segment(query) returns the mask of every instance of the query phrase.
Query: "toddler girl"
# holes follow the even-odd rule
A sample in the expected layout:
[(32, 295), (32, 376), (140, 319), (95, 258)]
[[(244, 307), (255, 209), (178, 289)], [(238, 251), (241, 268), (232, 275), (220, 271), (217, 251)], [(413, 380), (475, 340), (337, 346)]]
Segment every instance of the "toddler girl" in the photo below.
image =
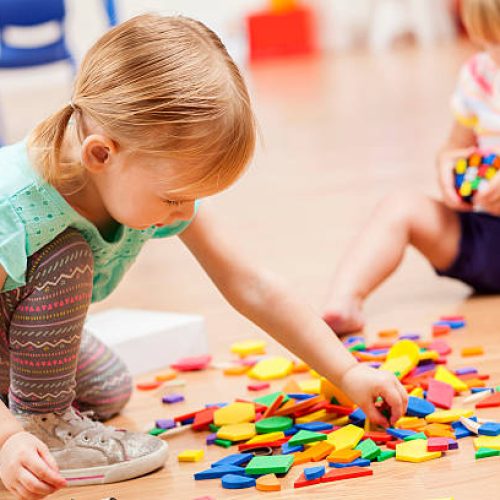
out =
[(458, 279), (469, 285), (478, 292), (497, 294), (500, 290), (500, 266), (497, 272), (500, 228), (500, 176), (494, 177), (486, 189), (476, 193), (472, 206), (463, 202), (454, 189), (453, 167), (456, 159), (467, 157), (477, 148), (500, 152), (500, 0), (462, 0), (462, 18), (471, 38), (485, 48), (464, 64), (451, 102), (455, 120), (448, 140), (438, 155), (437, 165), (443, 200), (438, 201), (421, 194), (403, 192), (392, 194), (382, 201), (367, 225), (341, 260), (334, 281), (334, 287), (324, 311), (324, 319), (340, 335), (363, 329), (362, 305), (367, 296), (399, 267), (407, 246), (412, 245), (426, 257), (439, 275)]
[(107, 347), (81, 330), (90, 302), (103, 299), (114, 289), (147, 240), (178, 235), (232, 306), (347, 392), (373, 422), (386, 422), (373, 403), (381, 395), (392, 408), (393, 422), (404, 412), (406, 393), (394, 376), (359, 365), (319, 317), (290, 294), (275, 277), (259, 270), (236, 250), (205, 208), (198, 208), (197, 200), (222, 191), (239, 179), (254, 152), (255, 126), (248, 93), (239, 71), (216, 35), (202, 24), (188, 18), (145, 15), (131, 19), (105, 34), (87, 54), (78, 73), (71, 102), (36, 127), (27, 140), (0, 150), (0, 391), (9, 408), (0, 403), (0, 476), (6, 487), (20, 498), (40, 498), (65, 485), (64, 477), (76, 484), (112, 482), (134, 477), (160, 467), (166, 459), (167, 444), (155, 437), (118, 430), (92, 420), (78, 411), (91, 410), (102, 421), (121, 411), (131, 394), (131, 380), (124, 365)]

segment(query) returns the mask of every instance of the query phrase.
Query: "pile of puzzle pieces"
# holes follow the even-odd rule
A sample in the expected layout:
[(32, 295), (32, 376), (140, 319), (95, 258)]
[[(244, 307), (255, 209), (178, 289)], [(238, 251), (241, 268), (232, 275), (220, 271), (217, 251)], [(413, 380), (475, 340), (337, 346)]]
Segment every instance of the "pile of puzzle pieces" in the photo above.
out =
[(461, 158), (456, 161), (454, 168), (455, 189), (462, 199), (467, 203), (471, 203), (475, 193), (482, 190), (487, 187), (488, 183), (496, 174), (500, 166), (500, 157), (493, 153), (483, 152), (478, 150), (472, 154), (467, 158)]
[[(244, 398), (228, 403), (207, 404), (204, 408), (169, 419), (158, 420), (150, 433), (168, 438), (171, 429), (190, 427), (193, 432), (209, 432), (205, 443), (226, 448), (237, 447), (237, 451), (214, 463), (209, 468), (195, 473), (194, 480), (219, 479), (224, 489), (255, 488), (262, 491), (275, 491), (281, 489), (281, 478), (302, 466), (294, 480), (294, 488), (301, 488), (316, 484), (373, 475), (371, 464), (391, 459), (416, 463), (440, 458), (446, 453), (458, 449), (458, 440), (473, 436), (477, 459), (500, 455), (500, 423), (483, 420), (474, 415), (474, 408), (500, 407), (500, 387), (486, 387), (488, 376), (471, 367), (454, 370), (445, 367), (451, 348), (441, 337), (465, 325), (463, 317), (444, 317), (432, 325), (432, 340), (423, 342), (418, 334), (399, 335), (395, 329), (379, 332), (380, 341), (368, 346), (362, 337), (351, 337), (343, 343), (361, 361), (380, 369), (392, 371), (399, 378), (409, 394), (407, 413), (390, 428), (372, 429), (362, 410), (356, 407), (341, 390), (312, 370), (310, 378), (303, 381), (289, 380), (282, 390), (249, 400)], [(248, 390), (263, 390), (270, 386), (265, 380), (287, 376), (297, 367), (303, 372), (303, 366), (281, 357), (256, 358), (250, 363), (249, 356), (262, 356), (265, 351), (261, 341), (244, 341), (231, 350), (247, 360), (245, 374), (262, 381), (248, 386)], [(200, 461), (204, 455), (204, 450), (185, 450), (178, 455), (179, 461)], [(462, 350), (462, 356), (483, 353), (480, 345)], [(455, 405), (455, 397), (460, 397), (460, 406)], [(381, 411), (388, 411), (381, 401)]]

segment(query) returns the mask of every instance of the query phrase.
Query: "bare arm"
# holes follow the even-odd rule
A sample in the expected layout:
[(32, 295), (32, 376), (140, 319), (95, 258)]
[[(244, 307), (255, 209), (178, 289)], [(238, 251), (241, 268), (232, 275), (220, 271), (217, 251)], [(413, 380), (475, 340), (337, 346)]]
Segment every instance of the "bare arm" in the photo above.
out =
[(460, 150), (477, 147), (477, 140), (476, 135), (472, 129), (461, 124), (457, 121), (455, 121), (446, 142), (439, 152), (441, 154), (445, 152)]
[(268, 333), (298, 356), (334, 382), (338, 383), (344, 373), (357, 363), (352, 355), (345, 349), (340, 341), (314, 312), (286, 290), (285, 286), (276, 276), (258, 269), (247, 259), (242, 257), (243, 252), (229, 244), (211, 218), (206, 207), (202, 208), (191, 225), (181, 234), (181, 238), (199, 262), (223, 295), (234, 308)]
[(207, 211), (207, 207), (203, 207), (189, 227), (181, 234), (181, 238), (231, 305), (241, 313), (272, 336), (316, 370), (341, 388), (356, 403), (360, 406), (371, 421), (386, 426), (387, 421), (373, 403), (380, 395), (391, 407), (391, 423), (397, 421), (404, 413), (407, 402), (406, 392), (393, 374), (359, 364), (326, 324), (313, 310), (294, 296), (276, 276), (255, 267), (248, 258), (242, 257), (243, 253), (228, 242)]

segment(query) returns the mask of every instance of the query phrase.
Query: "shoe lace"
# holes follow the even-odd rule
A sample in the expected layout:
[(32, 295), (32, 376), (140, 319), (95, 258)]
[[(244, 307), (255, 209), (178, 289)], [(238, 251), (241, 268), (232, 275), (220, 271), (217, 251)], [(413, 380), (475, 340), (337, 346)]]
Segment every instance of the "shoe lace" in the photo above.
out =
[(111, 438), (116, 438), (120, 436), (116, 433), (120, 432), (114, 427), (105, 425), (96, 419), (95, 414), (93, 411), (80, 412), (72, 408), (61, 416), (62, 419), (67, 422), (70, 426), (74, 426), (81, 429), (90, 434), (98, 434), (101, 441)]

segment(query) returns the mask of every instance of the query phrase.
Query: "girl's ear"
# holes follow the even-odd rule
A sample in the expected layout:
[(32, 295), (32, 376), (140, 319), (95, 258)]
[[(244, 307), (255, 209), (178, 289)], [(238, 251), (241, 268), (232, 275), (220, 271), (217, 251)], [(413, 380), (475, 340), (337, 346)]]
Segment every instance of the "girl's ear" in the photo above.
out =
[(85, 138), (82, 144), (81, 155), (81, 161), (89, 171), (96, 173), (100, 172), (110, 164), (112, 156), (117, 153), (117, 145), (113, 140), (106, 136), (98, 134), (91, 134)]

